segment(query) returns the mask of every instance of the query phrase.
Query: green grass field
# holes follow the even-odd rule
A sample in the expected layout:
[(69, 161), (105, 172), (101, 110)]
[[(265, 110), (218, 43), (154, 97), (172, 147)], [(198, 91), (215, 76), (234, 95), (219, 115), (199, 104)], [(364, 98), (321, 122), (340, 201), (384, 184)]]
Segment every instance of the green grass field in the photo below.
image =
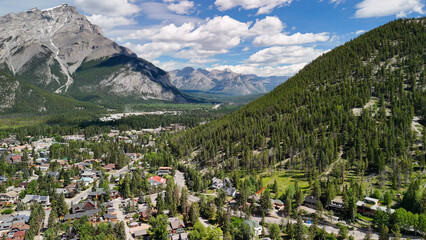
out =
[(273, 173), (265, 172), (261, 174), (264, 186), (266, 186), (270, 184), (273, 184), (275, 179), (277, 180), (278, 186), (278, 191), (277, 195), (279, 196), (283, 193), (284, 193), (287, 188), (288, 187), (293, 185), (297, 181), (300, 188), (306, 191), (309, 187), (309, 183), (305, 178), (302, 172), (294, 170), (290, 171), (285, 170), (283, 171), (276, 171)]

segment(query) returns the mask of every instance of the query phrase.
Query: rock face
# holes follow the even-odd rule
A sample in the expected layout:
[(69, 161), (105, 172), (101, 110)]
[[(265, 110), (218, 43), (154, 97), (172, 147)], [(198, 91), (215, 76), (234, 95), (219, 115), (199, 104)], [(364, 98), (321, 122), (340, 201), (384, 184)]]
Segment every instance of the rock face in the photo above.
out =
[(181, 70), (175, 70), (169, 73), (173, 84), (178, 88), (184, 90), (196, 90), (209, 92), (224, 93), (234, 95), (245, 95), (265, 93), (270, 91), (277, 86), (286, 80), (289, 77), (259, 77), (252, 74), (248, 75), (236, 73), (229, 70), (215, 70), (209, 71), (201, 69), (196, 69), (188, 67)]
[(170, 82), (168, 74), (151, 63), (139, 58), (127, 48), (121, 46), (104, 36), (100, 27), (92, 24), (74, 8), (65, 4), (54, 8), (42, 10), (34, 9), (16, 14), (11, 13), (0, 18), (0, 66), (20, 80), (23, 80), (40, 88), (51, 92), (67, 94), (80, 99), (84, 99), (96, 97), (104, 100), (119, 97), (135, 101), (147, 99), (156, 99), (181, 102), (187, 101), (181, 94)]

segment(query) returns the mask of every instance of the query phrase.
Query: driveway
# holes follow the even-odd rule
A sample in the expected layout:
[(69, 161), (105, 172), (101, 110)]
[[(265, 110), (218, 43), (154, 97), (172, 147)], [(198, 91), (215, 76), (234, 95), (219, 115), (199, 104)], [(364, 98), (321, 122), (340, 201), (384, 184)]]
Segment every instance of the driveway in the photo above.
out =
[(175, 178), (174, 176), (175, 184), (180, 187), (178, 188), (183, 188), (185, 186), (185, 182), (184, 173), (181, 172), (177, 170), (175, 172)]

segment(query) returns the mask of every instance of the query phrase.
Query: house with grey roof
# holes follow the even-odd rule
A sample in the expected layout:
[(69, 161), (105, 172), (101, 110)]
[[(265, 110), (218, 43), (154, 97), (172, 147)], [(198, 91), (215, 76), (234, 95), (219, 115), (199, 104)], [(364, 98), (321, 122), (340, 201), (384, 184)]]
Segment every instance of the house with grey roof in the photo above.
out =
[(29, 204), (34, 203), (36, 202), (45, 207), (50, 206), (49, 196), (30, 195), (27, 195), (20, 201), (24, 204)]

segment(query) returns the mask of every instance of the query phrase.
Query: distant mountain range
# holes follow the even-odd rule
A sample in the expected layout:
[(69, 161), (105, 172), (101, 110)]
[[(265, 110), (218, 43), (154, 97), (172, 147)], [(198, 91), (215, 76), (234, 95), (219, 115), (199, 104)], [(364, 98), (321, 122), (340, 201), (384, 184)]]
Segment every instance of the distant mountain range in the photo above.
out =
[(266, 93), (274, 89), (274, 88), (288, 79), (286, 76), (280, 77), (259, 77), (253, 74), (241, 74), (233, 72), (227, 69), (225, 70), (215, 70), (209, 71), (202, 69), (196, 69), (189, 67), (187, 67), (180, 70), (175, 70), (170, 72), (171, 81), (179, 90), (193, 90), (217, 93), (223, 93), (233, 95), (246, 95)]
[[(30, 87), (34, 86), (41, 91), (67, 95), (79, 100), (103, 103), (110, 102), (140, 102), (148, 100), (163, 100), (173, 102), (187, 102), (186, 98), (171, 84), (169, 76), (166, 72), (147, 61), (138, 57), (128, 49), (103, 36), (102, 30), (97, 26), (90, 23), (85, 16), (78, 13), (75, 7), (64, 4), (54, 8), (44, 10), (34, 9), (19, 13), (10, 13), (0, 18), (0, 71), (11, 76), (3, 78), (13, 79)], [(13, 99), (15, 88), (9, 87), (6, 94), (0, 88), (0, 96), (9, 95), (9, 100)]]

